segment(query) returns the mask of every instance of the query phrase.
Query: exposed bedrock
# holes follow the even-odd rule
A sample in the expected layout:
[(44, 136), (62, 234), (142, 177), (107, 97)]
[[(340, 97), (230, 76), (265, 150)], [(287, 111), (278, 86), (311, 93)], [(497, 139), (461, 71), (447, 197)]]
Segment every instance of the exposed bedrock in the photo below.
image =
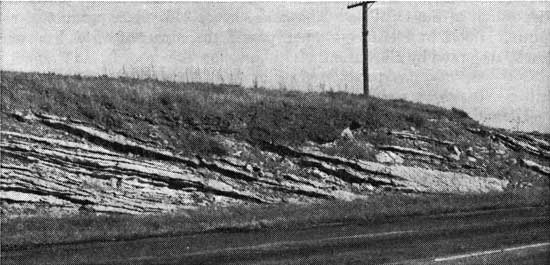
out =
[(522, 159), (521, 162), (523, 165), (546, 176), (550, 176), (550, 167), (547, 167), (539, 164), (533, 161), (526, 159)]
[(488, 136), (493, 140), (501, 142), (508, 147), (512, 149), (529, 153), (538, 157), (542, 159), (550, 159), (550, 143), (546, 140), (537, 138), (531, 135), (518, 133), (509, 135), (506, 135), (502, 133), (474, 128), (468, 128), (469, 131), (473, 133)]
[[(34, 205), (57, 207), (68, 211), (89, 210), (98, 212), (135, 213), (163, 212), (209, 205), (257, 204), (284, 202), (305, 202), (332, 199), (350, 200), (367, 197), (369, 193), (389, 190), (424, 193), (476, 193), (502, 190), (509, 184), (507, 180), (471, 176), (463, 173), (447, 172), (419, 167), (385, 164), (359, 160), (352, 160), (315, 151), (265, 143), (261, 148), (265, 153), (286, 158), (297, 170), (287, 170), (282, 163), (275, 173), (273, 168), (262, 168), (250, 161), (245, 161), (236, 157), (206, 157), (178, 155), (165, 149), (140, 144), (126, 137), (89, 126), (79, 122), (44, 114), (28, 115), (15, 114), (21, 122), (40, 123), (54, 129), (60, 135), (67, 133), (81, 137), (81, 141), (2, 130), (0, 144), (2, 159), (1, 165), (0, 196), (4, 210), (9, 215), (9, 207), (16, 205), (23, 207)], [(386, 149), (404, 152), (415, 152), (410, 149), (393, 146)], [(417, 155), (437, 156), (430, 153)]]
[(303, 158), (303, 164), (306, 166), (313, 166), (328, 174), (337, 176), (348, 182), (365, 182), (388, 189), (392, 189), (416, 192), (445, 193), (502, 191), (507, 185), (509, 181), (491, 178), (476, 177), (461, 173), (447, 172), (437, 170), (397, 165), (387, 165), (370, 161), (352, 160), (334, 156), (330, 156), (316, 151), (296, 150), (289, 147), (271, 145), (268, 148), (277, 152)]

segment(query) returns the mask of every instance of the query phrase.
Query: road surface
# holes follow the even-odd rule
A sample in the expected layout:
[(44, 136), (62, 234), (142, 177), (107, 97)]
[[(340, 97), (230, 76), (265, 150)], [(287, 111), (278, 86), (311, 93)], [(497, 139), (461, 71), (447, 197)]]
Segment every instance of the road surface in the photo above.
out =
[(492, 210), (458, 214), (395, 218), (383, 223), (338, 224), (309, 228), (278, 231), (262, 231), (225, 233), (220, 232), (168, 237), (158, 237), (125, 241), (95, 242), (41, 246), (29, 248), (2, 250), (1, 264), (550, 264), (550, 207), (536, 207), (499, 210)]

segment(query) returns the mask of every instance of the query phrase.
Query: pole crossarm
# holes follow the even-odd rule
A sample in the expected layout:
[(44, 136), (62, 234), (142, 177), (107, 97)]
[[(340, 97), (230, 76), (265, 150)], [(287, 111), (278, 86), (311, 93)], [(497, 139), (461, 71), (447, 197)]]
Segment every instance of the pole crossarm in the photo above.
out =
[(360, 2), (350, 5), (347, 6), (347, 9), (350, 9), (358, 6), (362, 6), (370, 4), (374, 4), (376, 2), (374, 1), (362, 1), (364, 2)]

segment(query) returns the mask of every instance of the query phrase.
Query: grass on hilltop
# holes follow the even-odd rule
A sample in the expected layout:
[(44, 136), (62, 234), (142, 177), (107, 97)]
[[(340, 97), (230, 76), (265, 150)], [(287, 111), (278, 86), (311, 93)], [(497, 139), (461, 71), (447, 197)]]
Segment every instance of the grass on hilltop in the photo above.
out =
[(229, 134), (252, 143), (259, 141), (270, 141), (283, 144), (300, 144), (306, 141), (321, 143), (333, 141), (343, 129), (353, 123), (367, 130), (396, 129), (406, 129), (413, 127), (421, 131), (427, 127), (427, 119), (446, 119), (464, 126), (476, 124), (465, 112), (455, 109), (449, 109), (401, 100), (386, 100), (373, 97), (364, 97), (342, 92), (317, 93), (242, 87), (234, 85), (219, 85), (203, 83), (189, 83), (107, 76), (91, 77), (1, 71), (2, 111), (30, 109), (86, 121), (137, 139), (150, 140), (187, 152), (206, 154), (224, 154), (224, 148), (210, 137), (213, 132)]

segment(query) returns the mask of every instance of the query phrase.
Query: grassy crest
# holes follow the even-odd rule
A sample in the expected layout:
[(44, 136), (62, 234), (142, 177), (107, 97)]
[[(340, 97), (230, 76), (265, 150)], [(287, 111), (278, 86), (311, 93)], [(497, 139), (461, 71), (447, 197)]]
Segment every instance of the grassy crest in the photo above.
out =
[(87, 121), (138, 139), (147, 139), (156, 136), (161, 143), (195, 153), (223, 153), (223, 148), (215, 143), (208, 135), (214, 132), (233, 135), (248, 142), (269, 141), (284, 144), (298, 144), (308, 141), (321, 143), (333, 141), (343, 129), (353, 123), (367, 130), (396, 129), (407, 129), (413, 126), (419, 130), (426, 128), (427, 119), (447, 119), (465, 125), (477, 124), (463, 111), (410, 102), (403, 100), (386, 100), (373, 97), (364, 97), (342, 92), (317, 93), (242, 87), (233, 85), (219, 85), (203, 83), (182, 83), (149, 79), (117, 78), (104, 76), (89, 77), (34, 73), (2, 72), (2, 110), (17, 109), (31, 109)]

